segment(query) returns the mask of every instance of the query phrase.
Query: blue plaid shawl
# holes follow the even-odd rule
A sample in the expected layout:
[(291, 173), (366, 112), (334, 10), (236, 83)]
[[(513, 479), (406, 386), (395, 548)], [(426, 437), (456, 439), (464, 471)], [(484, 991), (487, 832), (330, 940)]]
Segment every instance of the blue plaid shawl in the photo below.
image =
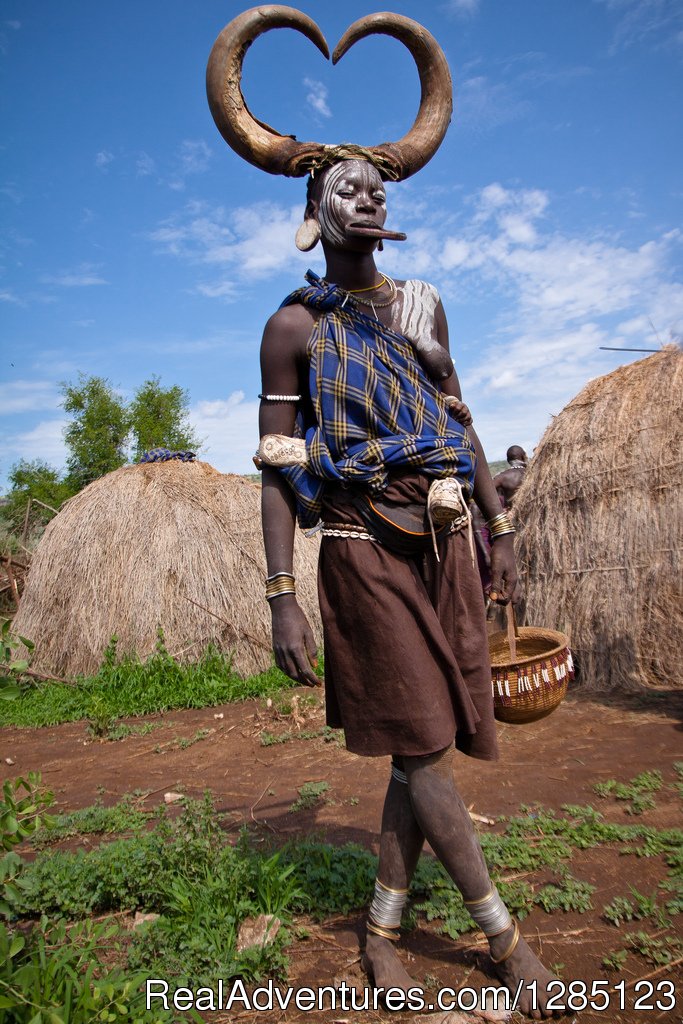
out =
[(477, 459), (466, 430), (449, 415), (441, 392), (420, 367), (410, 341), (359, 310), (340, 287), (323, 281), (309, 270), (305, 277), (310, 284), (289, 294), (281, 306), (301, 303), (321, 313), (308, 342), (310, 391), (317, 423), (306, 432), (307, 467), (286, 467), (281, 471), (296, 494), (298, 519), (302, 528), (314, 525), (320, 517), (322, 496), (326, 480), (365, 485), (371, 493), (379, 494), (385, 489), (391, 469), (415, 467), (434, 477), (458, 476), (469, 495), (472, 491)]

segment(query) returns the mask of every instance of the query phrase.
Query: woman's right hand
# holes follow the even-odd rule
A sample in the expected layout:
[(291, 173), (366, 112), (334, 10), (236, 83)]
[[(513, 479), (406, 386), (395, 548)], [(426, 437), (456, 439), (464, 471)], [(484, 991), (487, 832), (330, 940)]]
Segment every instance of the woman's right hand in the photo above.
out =
[(316, 687), (322, 685), (322, 681), (316, 674), (314, 670), (317, 665), (317, 649), (312, 630), (308, 621), (293, 595), (284, 594), (274, 598), (271, 602), (273, 648), (277, 667), (289, 677), (303, 685)]

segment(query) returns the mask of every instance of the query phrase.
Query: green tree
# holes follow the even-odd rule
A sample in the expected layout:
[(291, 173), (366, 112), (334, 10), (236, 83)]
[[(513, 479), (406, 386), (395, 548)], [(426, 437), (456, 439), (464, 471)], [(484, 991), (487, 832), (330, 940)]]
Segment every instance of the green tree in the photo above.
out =
[(3, 514), (15, 529), (20, 527), (24, 520), (29, 499), (35, 499), (42, 504), (32, 503), (31, 514), (31, 522), (46, 524), (53, 516), (53, 512), (42, 506), (47, 505), (58, 511), (61, 504), (75, 493), (75, 488), (58, 471), (42, 460), (30, 461), (23, 459), (12, 466), (8, 476), (10, 487), (7, 497), (8, 503), (3, 509)]
[(190, 424), (188, 414), (189, 392), (177, 385), (167, 388), (161, 387), (160, 377), (152, 376), (137, 391), (129, 407), (130, 420), (132, 433), (133, 457), (136, 461), (145, 451), (158, 447), (164, 447), (175, 450), (197, 450), (201, 443)]
[(66, 427), (64, 436), (69, 452), (67, 461), (69, 482), (78, 490), (99, 477), (123, 465), (126, 461), (126, 449), (131, 427), (130, 413), (125, 403), (107, 379), (80, 374), (78, 385), (63, 383), (61, 389), (64, 396), (63, 409), (73, 415), (73, 422)]

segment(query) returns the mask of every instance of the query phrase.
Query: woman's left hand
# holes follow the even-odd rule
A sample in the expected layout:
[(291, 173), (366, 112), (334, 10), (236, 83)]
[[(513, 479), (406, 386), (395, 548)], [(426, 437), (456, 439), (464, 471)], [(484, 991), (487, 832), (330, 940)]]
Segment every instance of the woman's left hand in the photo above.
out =
[(489, 596), (491, 600), (499, 604), (504, 605), (510, 601), (515, 591), (518, 580), (514, 549), (513, 534), (500, 537), (492, 542), (490, 555), (491, 563), (491, 583)]

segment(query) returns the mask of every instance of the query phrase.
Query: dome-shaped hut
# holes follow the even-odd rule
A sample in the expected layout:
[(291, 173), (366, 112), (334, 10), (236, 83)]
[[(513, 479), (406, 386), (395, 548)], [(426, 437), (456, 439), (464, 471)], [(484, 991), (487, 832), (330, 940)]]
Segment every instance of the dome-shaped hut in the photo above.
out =
[[(96, 672), (112, 635), (118, 636), (118, 652), (136, 652), (143, 659), (154, 651), (159, 626), (170, 654), (194, 661), (210, 643), (231, 654), (234, 669), (244, 676), (267, 669), (272, 663), (269, 607), (264, 597), (266, 568), (260, 524), (260, 487), (239, 476), (220, 473), (206, 463), (172, 461), (126, 466), (98, 479), (66, 503), (47, 528), (36, 551), (13, 629), (36, 642), (34, 667), (63, 676)], [(318, 639), (322, 633), (317, 600), (316, 573), (319, 544), (296, 532), (294, 569), (297, 579), (298, 599)]]
[(519, 564), (527, 592), (527, 621), (568, 632), (578, 662), (581, 685), (594, 690), (635, 690), (645, 687), (682, 687), (683, 616), (681, 610), (681, 549), (683, 518), (681, 495), (683, 456), (683, 352), (672, 344), (661, 351), (590, 382), (551, 423), (540, 442), (515, 501)]

